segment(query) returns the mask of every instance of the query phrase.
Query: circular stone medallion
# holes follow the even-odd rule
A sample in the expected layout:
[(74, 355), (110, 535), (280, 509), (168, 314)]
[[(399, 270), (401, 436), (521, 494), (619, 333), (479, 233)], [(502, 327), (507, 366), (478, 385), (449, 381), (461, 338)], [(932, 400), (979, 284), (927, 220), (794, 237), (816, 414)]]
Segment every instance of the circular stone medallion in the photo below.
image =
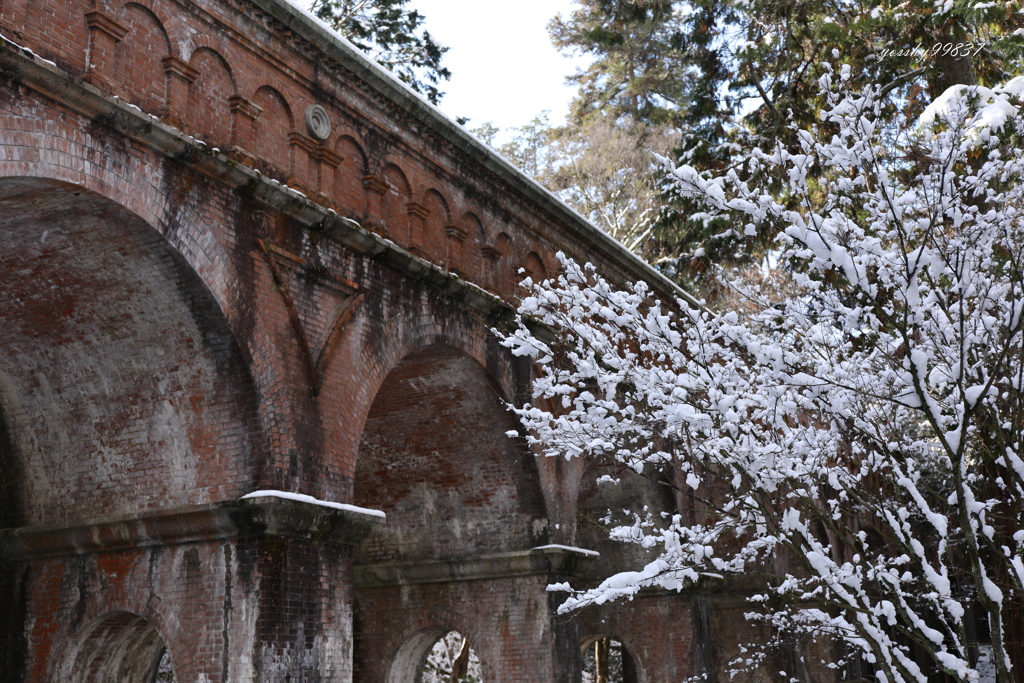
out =
[(325, 140), (329, 137), (331, 130), (331, 123), (327, 111), (320, 105), (315, 104), (307, 107), (305, 111), (305, 121), (309, 133), (315, 138), (321, 141)]

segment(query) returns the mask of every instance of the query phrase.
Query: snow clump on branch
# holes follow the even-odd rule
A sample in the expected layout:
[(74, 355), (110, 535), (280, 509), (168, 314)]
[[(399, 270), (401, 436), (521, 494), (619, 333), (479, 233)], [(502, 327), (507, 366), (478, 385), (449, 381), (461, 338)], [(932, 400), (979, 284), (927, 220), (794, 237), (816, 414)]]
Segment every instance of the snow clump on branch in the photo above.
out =
[[(593, 269), (562, 257), (564, 272), (556, 280), (531, 284), (518, 312), (558, 331), (553, 342), (539, 340), (522, 321), (503, 344), (538, 364), (532, 402), (516, 410), (538, 451), (548, 456), (613, 459), (639, 472), (663, 471), (678, 488), (679, 509), (612, 530), (612, 538), (656, 550), (649, 565), (612, 576), (595, 588), (571, 592), (561, 612), (635, 595), (649, 586), (681, 591), (707, 573), (734, 575), (769, 566), (781, 552), (801, 570), (767, 580), (750, 613), (782, 632), (836, 638), (869, 663), (879, 681), (925, 683), (929, 671), (943, 671), (957, 681), (978, 681), (972, 613), (987, 623), (999, 682), (1010, 683), (1012, 665), (1006, 645), (1007, 614), (1024, 599), (1024, 465), (1020, 442), (1024, 427), (1024, 153), (1024, 121), (1019, 110), (1024, 80), (1015, 79), (1002, 88), (951, 88), (916, 121), (881, 122), (878, 91), (846, 92), (843, 75), (821, 79), (829, 102), (817, 127), (799, 133), (799, 148), (751, 152), (744, 167), (713, 178), (685, 165), (667, 171), (679, 193), (704, 200), (706, 220), (742, 216), (749, 232), (770, 221), (779, 229), (777, 262), (793, 283), (783, 296), (737, 283), (747, 309), (714, 313), (682, 302), (660, 303), (642, 281), (618, 289)], [(785, 191), (769, 191), (768, 180), (782, 178)]]

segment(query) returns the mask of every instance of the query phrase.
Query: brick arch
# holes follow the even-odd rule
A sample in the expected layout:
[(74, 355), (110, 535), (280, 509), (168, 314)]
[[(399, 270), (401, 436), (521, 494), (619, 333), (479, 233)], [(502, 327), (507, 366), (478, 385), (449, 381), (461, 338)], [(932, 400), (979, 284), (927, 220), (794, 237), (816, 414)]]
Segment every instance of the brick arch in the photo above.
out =
[(120, 3), (121, 7), (128, 4), (135, 4), (149, 12), (164, 32), (167, 40), (167, 54), (177, 57), (181, 54), (180, 46), (183, 42), (178, 25), (178, 18), (168, 15), (160, 5), (152, 0), (116, 0), (114, 4)]
[[(180, 681), (193, 680), (196, 674), (192, 654), (186, 651), (187, 635), (182, 633), (177, 616), (161, 601), (152, 594), (138, 588), (118, 586), (98, 593), (90, 594), (78, 608), (74, 617), (64, 620), (50, 647), (47, 671), (30, 671), (28, 680), (47, 680), (56, 683), (93, 681), (93, 678), (73, 678), (74, 666), (80, 663), (83, 648), (88, 648), (90, 636), (95, 636), (97, 628), (116, 626), (110, 620), (120, 618), (129, 629), (134, 626), (135, 633), (143, 636), (156, 634), (160, 641), (157, 647), (164, 648), (169, 652), (176, 679)], [(123, 683), (134, 683), (134, 678)], [(108, 679), (95, 679), (107, 683)]]
[(382, 199), (382, 217), (384, 229), (392, 239), (402, 246), (408, 246), (410, 242), (410, 227), (409, 204), (412, 200), (412, 190), (406, 175), (399, 166), (393, 163), (389, 163), (384, 166), (382, 173), (383, 179), (387, 185), (387, 190)]
[(508, 265), (512, 256), (513, 244), (511, 237), (505, 232), (499, 232), (491, 243), (482, 245), (481, 252), (484, 262), (484, 281), (489, 289), (495, 292), (505, 293), (511, 289), (510, 282), (511, 273)]
[[(0, 114), (0, 179), (23, 176), (26, 167), (17, 153), (23, 144), (38, 151), (38, 159), (31, 164), (32, 177), (43, 183), (66, 183), (90, 191), (140, 218), (143, 223), (156, 229), (204, 283), (235, 333), (225, 332), (225, 339), (237, 338), (252, 367), (278, 368), (295, 366), (298, 353), (295, 338), (281, 335), (276, 320), (288, 317), (266, 264), (248, 245), (223, 243), (222, 218), (211, 206), (211, 196), (203, 192), (201, 178), (172, 164), (161, 163), (143, 154), (128, 141), (106, 137), (101, 129), (83, 128), (73, 119), (7, 116)], [(254, 380), (264, 398), (260, 405), (258, 439), (275, 439), (276, 449), (287, 459), (289, 451), (298, 447), (291, 429), (286, 426), (286, 407), (293, 398), (288, 374), (277, 372), (251, 373), (246, 369), (240, 376)], [(288, 488), (280, 479), (281, 463), (264, 458), (259, 475), (260, 487)], [(270, 306), (252, 306), (247, 292), (259, 292), (261, 300)], [(262, 207), (249, 206), (240, 212), (252, 216), (262, 215)], [(262, 444), (252, 450), (260, 452), (266, 447)]]
[(116, 19), (130, 30), (115, 46), (115, 66), (110, 75), (116, 91), (125, 99), (150, 114), (157, 115), (161, 113), (166, 101), (166, 81), (162, 59), (172, 54), (170, 40), (162, 22), (151, 9), (137, 2), (126, 2), (119, 8)]
[(359, 434), (371, 403), (385, 380), (403, 358), (425, 347), (437, 345), (447, 345), (474, 359), (480, 366), (485, 368), (500, 389), (503, 400), (511, 401), (515, 393), (515, 373), (510, 352), (499, 352), (496, 358), (489, 357), (489, 330), (470, 318), (451, 315), (450, 311), (441, 310), (434, 312), (407, 311), (388, 319), (385, 324), (370, 330), (371, 321), (362, 321), (368, 326), (362, 333), (379, 341), (375, 344), (359, 344), (360, 356), (349, 361), (361, 369), (357, 377), (351, 378), (358, 388), (354, 394), (356, 408), (349, 407), (348, 412), (354, 418), (345, 427), (353, 433)]
[(339, 201), (340, 205), (349, 215), (358, 219), (365, 219), (367, 212), (367, 199), (366, 178), (369, 173), (367, 159), (363, 146), (355, 136), (347, 133), (341, 133), (335, 143), (335, 152), (343, 159), (335, 172), (334, 185), (330, 193)]
[[(453, 631), (459, 633), (468, 640), (471, 648), (479, 654), (482, 641), (481, 634), (473, 632), (472, 620), (468, 620), (452, 610), (434, 609), (424, 618), (418, 620), (408, 628), (402, 630), (390, 647), (392, 655), (388, 664), (385, 683), (414, 683), (425, 658), (434, 644), (448, 633)], [(491, 662), (481, 659), (481, 667), (484, 671), (484, 681), (498, 680), (492, 673)]]
[[(581, 652), (591, 648), (599, 639), (608, 638), (618, 641), (622, 647), (624, 656), (622, 664), (623, 668), (622, 672), (624, 683), (648, 683), (648, 678), (642, 662), (638, 655), (638, 651), (630, 645), (630, 639), (621, 637), (616, 629), (608, 627), (606, 622), (601, 629), (581, 636), (580, 640)], [(625, 657), (629, 659), (628, 664)]]
[[(601, 554), (595, 565), (595, 572), (610, 575), (618, 571), (619, 566), (646, 566), (655, 556), (637, 544), (617, 542), (609, 538), (607, 524), (601, 520), (611, 515), (611, 525), (630, 524), (634, 521), (633, 513), (643, 515), (645, 509), (675, 512), (678, 508), (669, 480), (652, 466), (647, 467), (641, 476), (625, 463), (588, 459), (580, 475), (575, 503), (576, 519), (575, 545), (597, 551)], [(619, 480), (618, 483), (597, 483), (603, 477)]]
[(482, 281), (483, 266), (482, 261), (483, 248), (487, 243), (487, 236), (480, 218), (473, 212), (466, 212), (459, 221), (458, 225), (460, 232), (458, 245), (453, 248), (454, 255), (452, 268), (463, 278), (479, 282)]
[[(24, 177), (26, 164), (16, 161), (18, 148), (25, 144), (41, 151), (31, 167), (31, 176), (45, 183), (52, 181), (73, 185), (103, 197), (140, 218), (142, 222), (156, 229), (202, 279), (226, 316), (232, 312), (235, 294), (230, 287), (232, 266), (228, 254), (214, 234), (214, 227), (191, 196), (168, 196), (165, 169), (137, 156), (129, 144), (113, 144), (107, 136), (86, 134), (65, 127), (57, 120), (33, 121), (0, 115), (0, 179)], [(189, 179), (181, 184), (194, 184)]]
[(418, 240), (426, 254), (430, 255), (434, 261), (443, 261), (447, 250), (447, 237), (444, 228), (450, 224), (450, 215), (449, 203), (438, 189), (431, 187), (423, 193), (422, 203), (428, 212), (423, 225), (423, 233)]
[(212, 147), (218, 147), (226, 150), (232, 142), (232, 113), (230, 107), (230, 98), (237, 93), (236, 81), (229, 64), (219, 52), (212, 47), (200, 46), (193, 51), (189, 60), (189, 66), (199, 74), (188, 87), (188, 104), (183, 114), (184, 122), (191, 132)]
[[(160, 233), (118, 204), (77, 186), (34, 178), (0, 178), (0, 346), (12, 350), (0, 362), (0, 397), (15, 458), (23, 475), (19, 505), (26, 523), (43, 523), (78, 515), (96, 518), (175, 504), (182, 505), (217, 501), (251, 485), (245, 468), (230, 473), (216, 464), (223, 456), (245, 458), (262, 451), (255, 387), (227, 319), (198, 275)], [(239, 441), (238, 426), (246, 433)], [(117, 495), (129, 489), (133, 496)]]
[(524, 272), (517, 274), (517, 283), (528, 277), (536, 284), (548, 279), (548, 273), (546, 265), (540, 255), (535, 251), (529, 251), (521, 267)]
[[(351, 495), (361, 436), (374, 399), (387, 377), (402, 359), (422, 348), (435, 345), (449, 346), (472, 358), (483, 367), (488, 367), (486, 330), (467, 319), (445, 314), (421, 314), (406, 311), (383, 324), (359, 314), (350, 324), (346, 337), (332, 356), (325, 370), (325, 384), (336, 388), (348, 400), (325, 411), (323, 428), (330, 453), (328, 459), (347, 486), (344, 490), (316, 492), (329, 499), (347, 500)], [(497, 373), (492, 373), (505, 396), (510, 397), (513, 391), (513, 371), (507, 359), (503, 357), (498, 360)], [(363, 309), (369, 308), (371, 304), (364, 304)]]
[(539, 478), (532, 454), (521, 439), (508, 438), (508, 432), (517, 430), (518, 423), (499, 398), (501, 389), (478, 361), (448, 344), (431, 344), (404, 356), (381, 384), (364, 422), (354, 481), (353, 501), (357, 505), (385, 510), (389, 522), (361, 543), (355, 554), (358, 563), (460, 558), (478, 554), (528, 549), (547, 541), (544, 532), (546, 514)]
[(261, 161), (261, 172), (282, 182), (290, 176), (292, 164), (289, 137), (295, 130), (293, 113), (285, 97), (276, 89), (269, 85), (262, 85), (256, 89), (252, 100), (262, 111), (259, 116), (252, 121), (252, 136), (254, 151)]

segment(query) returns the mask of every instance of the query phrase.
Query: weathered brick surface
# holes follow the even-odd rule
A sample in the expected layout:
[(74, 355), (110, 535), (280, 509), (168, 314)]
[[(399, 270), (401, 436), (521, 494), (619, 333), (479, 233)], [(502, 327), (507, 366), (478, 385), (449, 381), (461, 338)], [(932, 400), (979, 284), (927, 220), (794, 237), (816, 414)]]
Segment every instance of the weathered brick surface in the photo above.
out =
[[(594, 519), (631, 501), (673, 507), (658, 485), (635, 484), (630, 497), (595, 489), (579, 463), (533, 458), (521, 441), (505, 435), (517, 426), (502, 402), (521, 400), (531, 368), (502, 349), (490, 331), (514, 299), (521, 269), (536, 279), (556, 273), (555, 251), (598, 262), (614, 281), (646, 272), (603, 238), (393, 85), (383, 87), (364, 62), (332, 47), (269, 0), (0, 0), (0, 31), (56, 66), (0, 43), (0, 517), (0, 551), (0, 672), (4, 681), (92, 681), (147, 677), (166, 646), (179, 681), (387, 681), (396, 661), (412, 661), (449, 628), (468, 635), (491, 681), (574, 681), (578, 675), (580, 637), (609, 633), (625, 641), (646, 681), (676, 680), (696, 670), (690, 597), (654, 596), (575, 619), (552, 616), (557, 600), (544, 586), (568, 578), (527, 551), (546, 542), (599, 547), (606, 557), (575, 577), (583, 582), (637, 559), (603, 539)], [(139, 535), (162, 513), (230, 504), (249, 491), (270, 488), (384, 510), (389, 520), (362, 542), (239, 525), (246, 533)], [(307, 130), (303, 115), (312, 103), (326, 108), (333, 131), (321, 142)], [(368, 568), (421, 578), (357, 586), (355, 576)], [(30, 534), (60, 540), (19, 551), (16, 540)], [(302, 190), (318, 207), (280, 188), (282, 182)], [(451, 577), (422, 579), (450, 564)]]
[(451, 629), (465, 636), (480, 659), (485, 680), (527, 683), (538, 680), (552, 680), (552, 672), (557, 669), (556, 658), (565, 654), (558, 650), (559, 641), (554, 631), (561, 627), (549, 618), (549, 603), (544, 590), (548, 577), (540, 577), (368, 589), (361, 590), (357, 598), (355, 680), (377, 683), (393, 680), (388, 675), (390, 669), (408, 658), (422, 657), (432, 641), (423, 642), (419, 649), (408, 649), (419, 633), (432, 632), (439, 636)]

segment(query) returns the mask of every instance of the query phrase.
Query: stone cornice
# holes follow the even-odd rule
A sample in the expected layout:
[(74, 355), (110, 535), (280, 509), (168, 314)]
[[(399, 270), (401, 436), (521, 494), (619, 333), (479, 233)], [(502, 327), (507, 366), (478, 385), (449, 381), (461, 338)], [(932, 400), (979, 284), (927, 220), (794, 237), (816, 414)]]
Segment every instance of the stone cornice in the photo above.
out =
[(127, 516), (67, 524), (50, 524), (0, 530), (0, 557), (16, 560), (23, 560), (222, 540), (241, 537), (272, 536), (335, 544), (353, 545), (385, 521), (383, 517), (350, 510), (343, 510), (277, 497), (257, 497), (248, 499), (165, 510), (145, 511)]
[(355, 580), (357, 588), (370, 588), (391, 586), (470, 581), (529, 576), (554, 576), (567, 577), (573, 575), (584, 562), (594, 557), (596, 553), (566, 547), (550, 546), (535, 549), (492, 554), (447, 560), (427, 560), (359, 565), (355, 566)]

